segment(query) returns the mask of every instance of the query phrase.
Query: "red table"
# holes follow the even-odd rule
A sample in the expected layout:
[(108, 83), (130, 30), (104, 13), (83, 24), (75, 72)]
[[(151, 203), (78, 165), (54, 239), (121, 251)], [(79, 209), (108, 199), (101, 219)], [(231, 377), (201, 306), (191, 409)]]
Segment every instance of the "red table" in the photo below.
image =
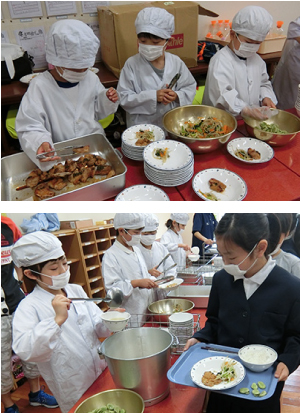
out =
[[(194, 176), (200, 171), (210, 168), (224, 168), (236, 173), (246, 182), (248, 191), (245, 200), (248, 201), (285, 201), (300, 200), (300, 144), (299, 140), (295, 139), (284, 147), (273, 147), (275, 154), (273, 159), (267, 163), (257, 164), (250, 164), (244, 163), (232, 157), (227, 151), (226, 144), (221, 148), (215, 151), (205, 154), (194, 154), (195, 161)], [(154, 184), (145, 177), (144, 172), (143, 162), (132, 161), (124, 156), (123, 160), (128, 169), (126, 176), (126, 188), (139, 184)], [(196, 195), (192, 188), (192, 178), (189, 182), (176, 188), (160, 187), (169, 197), (171, 201), (202, 201), (202, 199)], [(239, 120), (237, 129), (232, 135), (231, 140), (243, 136), (249, 136), (242, 120)], [(291, 109), (290, 112), (296, 114), (295, 109)]]

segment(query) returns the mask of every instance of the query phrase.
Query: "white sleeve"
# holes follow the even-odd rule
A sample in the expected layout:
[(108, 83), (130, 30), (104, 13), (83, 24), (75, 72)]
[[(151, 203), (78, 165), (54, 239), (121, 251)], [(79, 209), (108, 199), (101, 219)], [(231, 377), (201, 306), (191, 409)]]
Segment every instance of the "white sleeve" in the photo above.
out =
[(102, 263), (102, 269), (105, 285), (106, 291), (114, 287), (120, 288), (125, 297), (129, 297), (133, 293), (133, 288), (130, 280), (124, 277), (122, 269), (119, 264), (115, 256), (111, 251), (107, 251), (104, 256)]
[(99, 80), (99, 82), (97, 82), (97, 93), (95, 97), (95, 118), (98, 120), (104, 119), (106, 117), (116, 112), (119, 104), (119, 100), (115, 103), (109, 100), (106, 95), (108, 88), (107, 90)]
[(176, 89), (174, 89), (178, 95), (179, 101), (180, 106), (191, 105), (195, 96), (197, 84), (194, 78), (184, 63), (185, 62), (181, 62), (180, 69), (181, 76), (176, 86)]
[(178, 243), (176, 243), (172, 242), (170, 237), (169, 236), (168, 232), (165, 232), (162, 236), (160, 240), (160, 241), (166, 248), (170, 253), (175, 252), (178, 250)]
[(269, 79), (269, 74), (268, 76), (266, 65), (264, 61), (262, 61), (262, 73), (261, 77), (260, 96), (260, 101), (262, 102), (264, 98), (268, 97), (272, 100), (275, 105), (279, 102), (278, 101), (275, 94), (270, 80)]

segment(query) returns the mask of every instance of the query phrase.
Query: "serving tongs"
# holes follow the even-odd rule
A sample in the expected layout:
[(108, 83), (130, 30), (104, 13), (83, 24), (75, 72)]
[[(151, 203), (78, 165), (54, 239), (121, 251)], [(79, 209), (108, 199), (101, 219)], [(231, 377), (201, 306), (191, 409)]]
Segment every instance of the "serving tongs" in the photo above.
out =
[(167, 276), (169, 277), (164, 277), (154, 282), (156, 282), (156, 284), (161, 285), (174, 280), (176, 278), (173, 276)]
[(99, 297), (100, 298), (77, 297), (76, 298), (68, 297), (71, 301), (90, 301), (97, 302), (102, 303), (100, 302), (110, 303), (110, 307), (117, 307), (122, 304), (124, 295), (122, 291), (118, 288), (114, 287), (108, 291), (106, 297), (103, 298)]
[(170, 255), (170, 253), (168, 253), (159, 263), (156, 267), (156, 270)]
[(180, 72), (179, 74), (178, 72), (173, 78), (170, 83), (168, 87), (168, 89), (173, 89), (173, 88), (176, 84), (181, 76)]
[[(61, 156), (69, 156), (78, 155), (89, 152), (89, 146), (85, 145), (75, 145), (73, 146), (67, 146), (61, 149), (57, 149), (53, 148), (52, 150), (36, 155), (36, 159), (40, 160), (43, 159), (44, 159), (50, 156), (55, 156), (62, 152), (66, 151), (67, 149), (68, 153), (62, 153)], [(87, 147), (86, 150), (77, 153), (76, 150), (74, 153), (74, 150), (79, 149), (85, 149), (85, 147)]]

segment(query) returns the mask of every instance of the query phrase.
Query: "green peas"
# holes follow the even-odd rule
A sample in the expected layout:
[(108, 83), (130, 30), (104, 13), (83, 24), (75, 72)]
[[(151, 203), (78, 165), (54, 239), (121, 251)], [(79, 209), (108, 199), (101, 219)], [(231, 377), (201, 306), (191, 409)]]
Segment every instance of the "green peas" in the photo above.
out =
[[(265, 383), (261, 382), (263, 381), (258, 381), (256, 384), (255, 382), (251, 384), (252, 394), (256, 397), (262, 397), (266, 396), (267, 392), (265, 390), (261, 391), (258, 389), (265, 389), (266, 387)], [(246, 388), (241, 388), (239, 389), (239, 393), (247, 395), (250, 394), (250, 389), (245, 387)]]
[(253, 390), (257, 390), (258, 387), (256, 383), (252, 383), (251, 387)]
[(250, 392), (251, 391), (247, 388), (240, 388), (239, 391), (241, 394), (249, 394)]
[(265, 389), (266, 387), (266, 386), (263, 382), (259, 381), (258, 382), (257, 384), (260, 389)]
[(253, 391), (252, 389), (252, 394), (255, 396), (259, 396), (260, 395), (260, 391), (256, 389), (254, 389)]

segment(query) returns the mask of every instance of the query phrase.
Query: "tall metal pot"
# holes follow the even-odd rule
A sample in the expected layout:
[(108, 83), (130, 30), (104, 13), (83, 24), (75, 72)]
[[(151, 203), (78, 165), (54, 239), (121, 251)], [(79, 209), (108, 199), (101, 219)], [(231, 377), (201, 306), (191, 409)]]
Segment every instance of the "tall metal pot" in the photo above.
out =
[(129, 389), (134, 391), (141, 395), (144, 400), (146, 406), (154, 405), (164, 399), (169, 393), (169, 382), (167, 376), (167, 372), (170, 367), (170, 359), (172, 340), (172, 335), (166, 331), (156, 328), (151, 328), (144, 327), (140, 328), (133, 328), (116, 333), (106, 339), (102, 344), (99, 350), (100, 356), (105, 357), (110, 372), (117, 387)]

